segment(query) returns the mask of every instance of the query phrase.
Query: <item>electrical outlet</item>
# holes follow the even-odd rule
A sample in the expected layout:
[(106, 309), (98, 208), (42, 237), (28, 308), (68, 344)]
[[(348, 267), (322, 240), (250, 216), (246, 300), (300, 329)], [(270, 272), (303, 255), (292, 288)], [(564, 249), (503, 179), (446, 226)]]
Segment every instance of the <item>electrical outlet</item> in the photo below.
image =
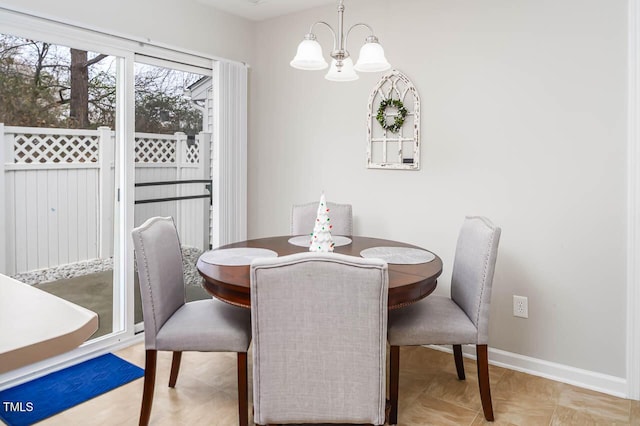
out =
[(515, 317), (528, 318), (528, 298), (526, 297), (513, 295), (513, 314)]

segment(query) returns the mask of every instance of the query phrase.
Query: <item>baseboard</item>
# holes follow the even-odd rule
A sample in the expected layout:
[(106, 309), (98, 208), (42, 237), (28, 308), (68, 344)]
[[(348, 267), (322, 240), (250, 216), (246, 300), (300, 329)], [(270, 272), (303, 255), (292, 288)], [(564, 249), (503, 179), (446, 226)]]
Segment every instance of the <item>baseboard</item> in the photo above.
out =
[[(628, 398), (626, 379), (560, 364), (534, 358), (497, 349), (489, 348), (489, 364), (557, 381), (623, 398)], [(475, 346), (466, 344), (463, 348), (464, 356), (475, 359)], [(452, 353), (452, 347), (432, 345), (428, 345), (433, 349)]]

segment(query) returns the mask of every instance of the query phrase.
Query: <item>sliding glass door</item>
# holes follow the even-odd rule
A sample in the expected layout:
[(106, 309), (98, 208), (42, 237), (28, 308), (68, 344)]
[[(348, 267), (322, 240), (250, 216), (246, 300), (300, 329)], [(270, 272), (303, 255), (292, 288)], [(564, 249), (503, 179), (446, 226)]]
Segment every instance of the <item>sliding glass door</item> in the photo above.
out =
[(116, 68), (121, 58), (96, 51), (78, 49), (44, 40), (36, 40), (0, 33), (0, 146), (4, 205), (0, 226), (4, 246), (0, 258), (0, 273), (4, 274), (97, 312), (100, 325), (92, 340), (122, 330), (122, 322), (114, 319), (114, 277), (113, 270), (114, 238), (116, 143)]
[[(135, 66), (135, 191), (134, 225), (138, 226), (153, 216), (171, 216), (175, 222), (181, 242), (185, 275), (185, 290), (188, 301), (209, 297), (201, 285), (201, 279), (195, 267), (198, 256), (209, 247), (209, 210), (211, 199), (210, 147), (211, 133), (202, 131), (209, 127), (212, 86), (211, 70), (137, 55)], [(142, 322), (142, 314), (139, 291), (136, 285), (134, 314), (136, 323)]]
[(213, 60), (206, 58), (0, 9), (0, 115), (0, 200), (0, 272), (94, 311), (99, 315), (99, 330), (77, 350), (1, 375), (0, 386), (54, 368), (134, 340), (142, 318), (130, 230), (152, 216), (172, 216), (176, 224), (183, 249), (186, 281), (185, 293), (188, 300), (210, 297), (204, 291), (194, 263), (201, 252), (210, 248), (211, 220), (211, 158), (213, 119)]

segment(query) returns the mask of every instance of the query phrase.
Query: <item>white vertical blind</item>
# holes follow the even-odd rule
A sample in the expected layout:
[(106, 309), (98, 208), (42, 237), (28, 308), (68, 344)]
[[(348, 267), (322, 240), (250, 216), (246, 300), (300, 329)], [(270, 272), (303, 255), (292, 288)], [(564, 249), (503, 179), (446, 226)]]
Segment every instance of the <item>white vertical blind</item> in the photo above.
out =
[(640, 294), (640, 262), (638, 258), (640, 250), (640, 96), (640, 0), (629, 0), (628, 50), (628, 95), (628, 171), (627, 175), (628, 183), (628, 196), (627, 287), (627, 397), (636, 400), (640, 399)]
[(215, 122), (214, 128), (213, 169), (213, 207), (212, 246), (214, 247), (246, 239), (247, 233), (247, 69), (245, 65), (220, 61), (214, 64)]

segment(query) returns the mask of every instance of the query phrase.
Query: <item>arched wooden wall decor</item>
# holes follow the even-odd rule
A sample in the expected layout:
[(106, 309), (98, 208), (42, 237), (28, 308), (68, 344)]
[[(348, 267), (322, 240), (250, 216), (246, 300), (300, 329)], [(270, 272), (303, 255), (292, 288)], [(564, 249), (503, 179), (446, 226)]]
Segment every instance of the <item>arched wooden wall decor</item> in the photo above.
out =
[(368, 129), (367, 168), (413, 170), (418, 170), (420, 163), (420, 100), (416, 88), (404, 74), (397, 70), (392, 70), (382, 77), (370, 95), (368, 106)]

